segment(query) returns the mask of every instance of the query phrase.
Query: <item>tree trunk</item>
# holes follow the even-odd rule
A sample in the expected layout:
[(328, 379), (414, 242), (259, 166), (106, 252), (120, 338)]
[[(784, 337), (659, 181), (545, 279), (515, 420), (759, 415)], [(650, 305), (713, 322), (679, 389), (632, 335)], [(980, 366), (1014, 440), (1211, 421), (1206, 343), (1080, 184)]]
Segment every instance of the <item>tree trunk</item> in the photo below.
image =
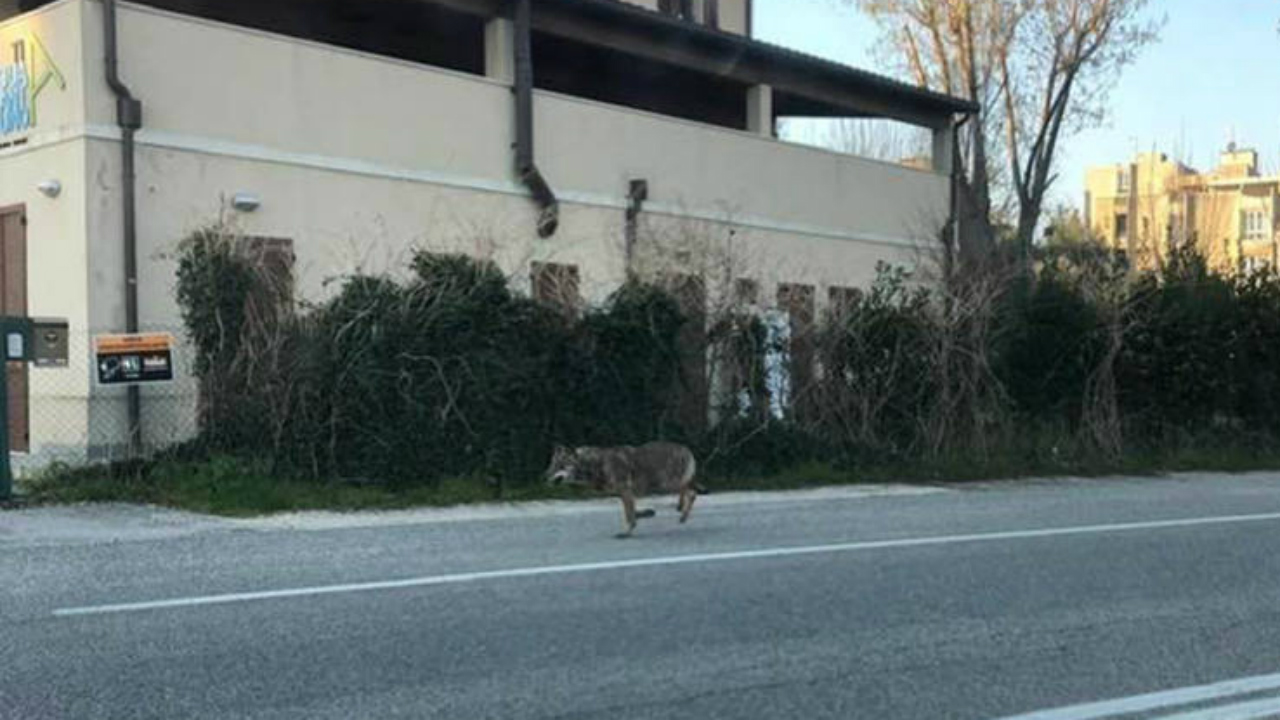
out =
[(1019, 206), (1019, 215), (1015, 238), (1020, 257), (1027, 270), (1030, 270), (1032, 250), (1034, 242), (1034, 235), (1041, 213), (1041, 199), (1024, 199)]

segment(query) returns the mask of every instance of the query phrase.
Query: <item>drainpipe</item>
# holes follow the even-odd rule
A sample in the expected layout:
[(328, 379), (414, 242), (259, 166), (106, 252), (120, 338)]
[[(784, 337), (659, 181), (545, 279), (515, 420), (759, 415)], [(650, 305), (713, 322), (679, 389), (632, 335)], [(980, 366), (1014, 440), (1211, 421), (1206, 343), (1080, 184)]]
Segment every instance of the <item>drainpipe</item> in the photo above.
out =
[(964, 171), (960, 150), (961, 128), (972, 119), (972, 115), (964, 114), (959, 121), (953, 124), (952, 132), (953, 136), (951, 177), (950, 188), (950, 230), (952, 234), (952, 246), (948, 262), (954, 262), (954, 256), (962, 254), (961, 249), (961, 227), (959, 205), (959, 193), (961, 178)]
[(533, 64), (531, 41), (531, 0), (517, 0), (515, 23), (516, 126), (516, 151), (517, 171), (521, 181), (530, 191), (540, 210), (537, 226), (538, 237), (546, 238), (555, 234), (559, 220), (559, 203), (553, 191), (535, 164), (534, 149)]
[[(116, 0), (102, 0), (104, 12), (105, 61), (106, 81), (117, 101), (117, 122), (122, 132), (122, 171), (121, 180), (123, 212), (123, 245), (125, 269), (125, 293), (126, 333), (136, 333), (138, 329), (136, 194), (135, 155), (135, 133), (142, 125), (142, 106), (119, 77)], [(130, 385), (127, 391), (128, 451), (131, 458), (137, 455), (141, 445), (141, 406), (138, 386)]]
[(644, 203), (648, 198), (648, 182), (644, 179), (632, 179), (629, 184), (627, 207), (625, 213), (625, 266), (627, 279), (631, 279), (633, 274), (633, 267), (634, 249), (638, 239), (638, 220)]

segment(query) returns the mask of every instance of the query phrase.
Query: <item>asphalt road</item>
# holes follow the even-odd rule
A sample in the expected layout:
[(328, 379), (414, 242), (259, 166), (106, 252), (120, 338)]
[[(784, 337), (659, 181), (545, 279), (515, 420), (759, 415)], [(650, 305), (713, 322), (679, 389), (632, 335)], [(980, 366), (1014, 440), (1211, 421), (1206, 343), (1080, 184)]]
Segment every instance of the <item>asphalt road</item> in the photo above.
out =
[(125, 508), (0, 513), (0, 718), (1000, 718), (1060, 707), (1043, 720), (1113, 717), (1244, 718), (1280, 715), (1280, 474), (984, 485), (928, 494), (702, 497), (689, 526), (678, 526), (669, 502), (629, 540), (615, 540), (616, 511), (595, 505), (456, 514), (442, 513), (230, 523)]

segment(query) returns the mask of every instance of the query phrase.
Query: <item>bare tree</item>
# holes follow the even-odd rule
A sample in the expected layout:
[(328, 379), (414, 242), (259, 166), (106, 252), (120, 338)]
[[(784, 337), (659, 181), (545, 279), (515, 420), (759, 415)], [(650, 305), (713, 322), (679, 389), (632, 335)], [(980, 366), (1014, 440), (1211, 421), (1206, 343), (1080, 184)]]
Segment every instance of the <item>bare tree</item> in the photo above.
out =
[(993, 141), (991, 108), (998, 106), (998, 69), (995, 64), (999, 47), (1010, 44), (1023, 10), (1018, 0), (977, 0), (970, 2), (951, 0), (857, 0), (857, 4), (880, 24), (885, 34), (883, 43), (888, 55), (920, 86), (971, 100), (980, 104), (984, 110), (972, 123), (961, 148), (969, 189), (976, 209), (981, 216), (990, 217), (992, 207), (992, 177), (995, 166), (991, 161), (989, 148)]
[(1156, 38), (1158, 25), (1141, 17), (1147, 0), (1032, 0), (1009, 43), (995, 48), (999, 66), (1000, 90), (1010, 174), (1019, 209), (1016, 238), (1024, 253), (1028, 251), (1048, 193), (1057, 176), (1054, 167), (1060, 140), (1098, 122), (1104, 117), (1107, 97), (1121, 69), (1132, 63), (1141, 49)]
[(992, 157), (1003, 157), (1010, 195), (1017, 207), (1016, 240), (1027, 255), (1049, 191), (1057, 177), (1053, 168), (1063, 139), (1099, 122), (1105, 114), (1107, 95), (1122, 69), (1134, 61), (1140, 49), (1155, 40), (1160, 23), (1148, 20), (1144, 12), (1147, 0), (857, 0), (859, 6), (879, 22), (885, 33), (886, 46), (919, 85), (976, 101), (983, 110), (966, 139), (964, 157), (972, 198), (979, 211), (991, 213), (993, 180), (1001, 176)]

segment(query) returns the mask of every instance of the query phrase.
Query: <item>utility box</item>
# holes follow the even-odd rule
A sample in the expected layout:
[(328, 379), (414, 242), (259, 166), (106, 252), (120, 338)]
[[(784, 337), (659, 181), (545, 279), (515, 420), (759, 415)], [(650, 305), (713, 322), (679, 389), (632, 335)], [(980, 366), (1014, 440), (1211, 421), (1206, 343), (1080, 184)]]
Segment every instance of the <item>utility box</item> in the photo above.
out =
[(36, 367), (67, 367), (69, 358), (69, 326), (67, 320), (55, 318), (31, 318), (30, 359)]

